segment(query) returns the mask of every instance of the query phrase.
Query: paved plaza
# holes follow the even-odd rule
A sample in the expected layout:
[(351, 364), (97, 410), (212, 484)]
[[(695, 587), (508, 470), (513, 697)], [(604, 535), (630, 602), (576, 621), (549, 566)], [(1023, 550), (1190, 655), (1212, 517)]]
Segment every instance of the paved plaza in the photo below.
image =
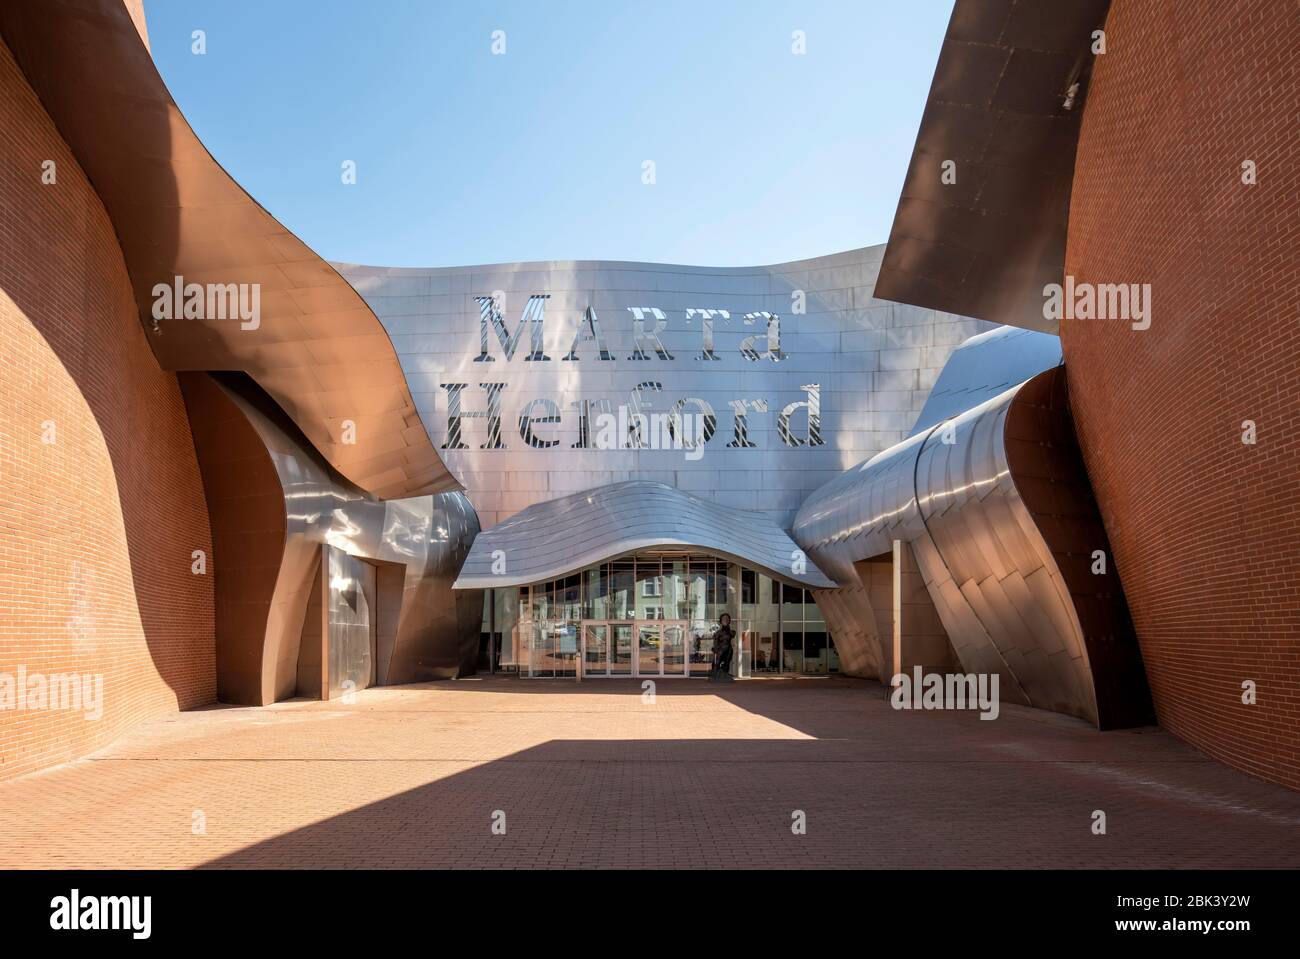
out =
[[(1157, 728), (1104, 733), (1060, 715), (1005, 705), (996, 721), (981, 721), (976, 712), (895, 712), (878, 684), (844, 679), (759, 680), (722, 686), (693, 681), (661, 682), (651, 702), (636, 681), (541, 681), (483, 678), (363, 691), (351, 704), (293, 701), (266, 708), (211, 707), (146, 723), (89, 758), (0, 785), (0, 867), (344, 867), (560, 868), (613, 867), (1293, 867), (1300, 862), (1300, 795), (1229, 770)], [(1106, 813), (1106, 835), (1092, 833), (1095, 810)]]

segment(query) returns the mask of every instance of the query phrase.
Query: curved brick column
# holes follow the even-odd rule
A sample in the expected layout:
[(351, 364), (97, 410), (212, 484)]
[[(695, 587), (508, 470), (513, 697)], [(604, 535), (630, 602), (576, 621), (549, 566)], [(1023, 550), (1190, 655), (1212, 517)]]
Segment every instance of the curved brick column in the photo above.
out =
[[(94, 190), (5, 47), (0, 43), (0, 676), (74, 674), (103, 678), (102, 716), (69, 709), (0, 707), (0, 779), (71, 759), (103, 746), (128, 726), (154, 715), (210, 702), (215, 698), (212, 577), (191, 573), (192, 550), (211, 551), (208, 517), (186, 411), (175, 375), (161, 370), (144, 336), (114, 228)], [(42, 183), (42, 163), (54, 160), (55, 183)]]
[[(1061, 333), (1078, 436), (1132, 613), (1160, 724), (1225, 763), (1300, 789), (1300, 414), (1300, 223), (1294, 214), (1300, 146), (1295, 134), (1295, 106), (1300, 89), (1294, 62), (1300, 31), (1293, 3), (1150, 0), (1113, 4), (1106, 27), (1108, 52), (1098, 57), (1084, 115), (1074, 179), (1066, 268), (1079, 282), (1150, 282), (1151, 327), (1137, 332), (1124, 321), (1062, 321)], [(1258, 703), (1242, 704), (1242, 682), (1258, 683)], [(1255, 162), (1258, 184), (1242, 184), (1242, 163)], [(1258, 442), (1242, 443), (1245, 420), (1256, 423)]]

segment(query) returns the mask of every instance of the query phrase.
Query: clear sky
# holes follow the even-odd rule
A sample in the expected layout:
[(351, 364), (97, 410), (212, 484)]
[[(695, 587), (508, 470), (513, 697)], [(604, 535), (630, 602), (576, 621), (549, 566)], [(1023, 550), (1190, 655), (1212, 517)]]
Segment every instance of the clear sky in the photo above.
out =
[[(145, 0), (153, 56), (178, 105), (214, 156), (255, 198), (326, 259), (392, 266), (443, 266), (545, 259), (620, 259), (722, 266), (776, 263), (883, 242), (887, 236), (953, 0), (653, 0), (528, 0)], [(191, 32), (206, 31), (206, 55), (191, 53)], [(345, 160), (356, 161), (356, 185), (340, 182)], [(791, 52), (796, 29), (806, 35), (806, 54)], [(505, 54), (491, 52), (496, 30), (505, 31)], [(654, 162), (655, 184), (642, 183), (646, 160)]]

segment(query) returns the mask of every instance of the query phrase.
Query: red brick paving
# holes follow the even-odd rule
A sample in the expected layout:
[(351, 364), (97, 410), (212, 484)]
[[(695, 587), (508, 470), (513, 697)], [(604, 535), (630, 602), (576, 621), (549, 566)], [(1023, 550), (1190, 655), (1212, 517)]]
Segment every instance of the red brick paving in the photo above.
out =
[[(636, 682), (565, 682), (482, 679), (365, 691), (354, 704), (298, 702), (263, 708), (213, 708), (148, 722), (88, 759), (0, 785), (0, 866), (55, 867), (910, 867), (1294, 867), (1300, 860), (1300, 794), (1253, 779), (1213, 761), (1159, 729), (1100, 733), (1073, 719), (1011, 706), (991, 723), (973, 713), (895, 712), (877, 684), (846, 680), (759, 681), (719, 687), (696, 682), (663, 682), (655, 703), (644, 703)], [(794, 835), (789, 826), (794, 809), (807, 813), (807, 835)], [(1092, 811), (1107, 813), (1107, 836), (1091, 834)], [(493, 811), (505, 811), (507, 835), (491, 834)], [(206, 818), (206, 835), (191, 832), (196, 809)]]

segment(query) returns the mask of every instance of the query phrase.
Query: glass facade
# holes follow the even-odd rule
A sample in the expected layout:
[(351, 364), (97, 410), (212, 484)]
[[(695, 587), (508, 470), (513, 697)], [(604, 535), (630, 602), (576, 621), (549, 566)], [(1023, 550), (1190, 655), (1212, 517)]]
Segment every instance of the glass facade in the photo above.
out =
[(699, 677), (710, 672), (713, 650), (712, 635), (722, 614), (729, 613), (737, 636), (731, 673), (740, 676), (772, 674), (822, 674), (839, 671), (833, 644), (810, 592), (783, 584), (759, 572), (715, 557), (690, 553), (648, 552), (597, 564), (560, 579), (525, 586), (485, 590), (480, 665), (484, 672), (514, 672), (530, 678), (582, 677)]
[(780, 585), (780, 627), (782, 658), (781, 671), (789, 673), (822, 674), (839, 671), (839, 663), (826, 624), (809, 590), (785, 585)]

